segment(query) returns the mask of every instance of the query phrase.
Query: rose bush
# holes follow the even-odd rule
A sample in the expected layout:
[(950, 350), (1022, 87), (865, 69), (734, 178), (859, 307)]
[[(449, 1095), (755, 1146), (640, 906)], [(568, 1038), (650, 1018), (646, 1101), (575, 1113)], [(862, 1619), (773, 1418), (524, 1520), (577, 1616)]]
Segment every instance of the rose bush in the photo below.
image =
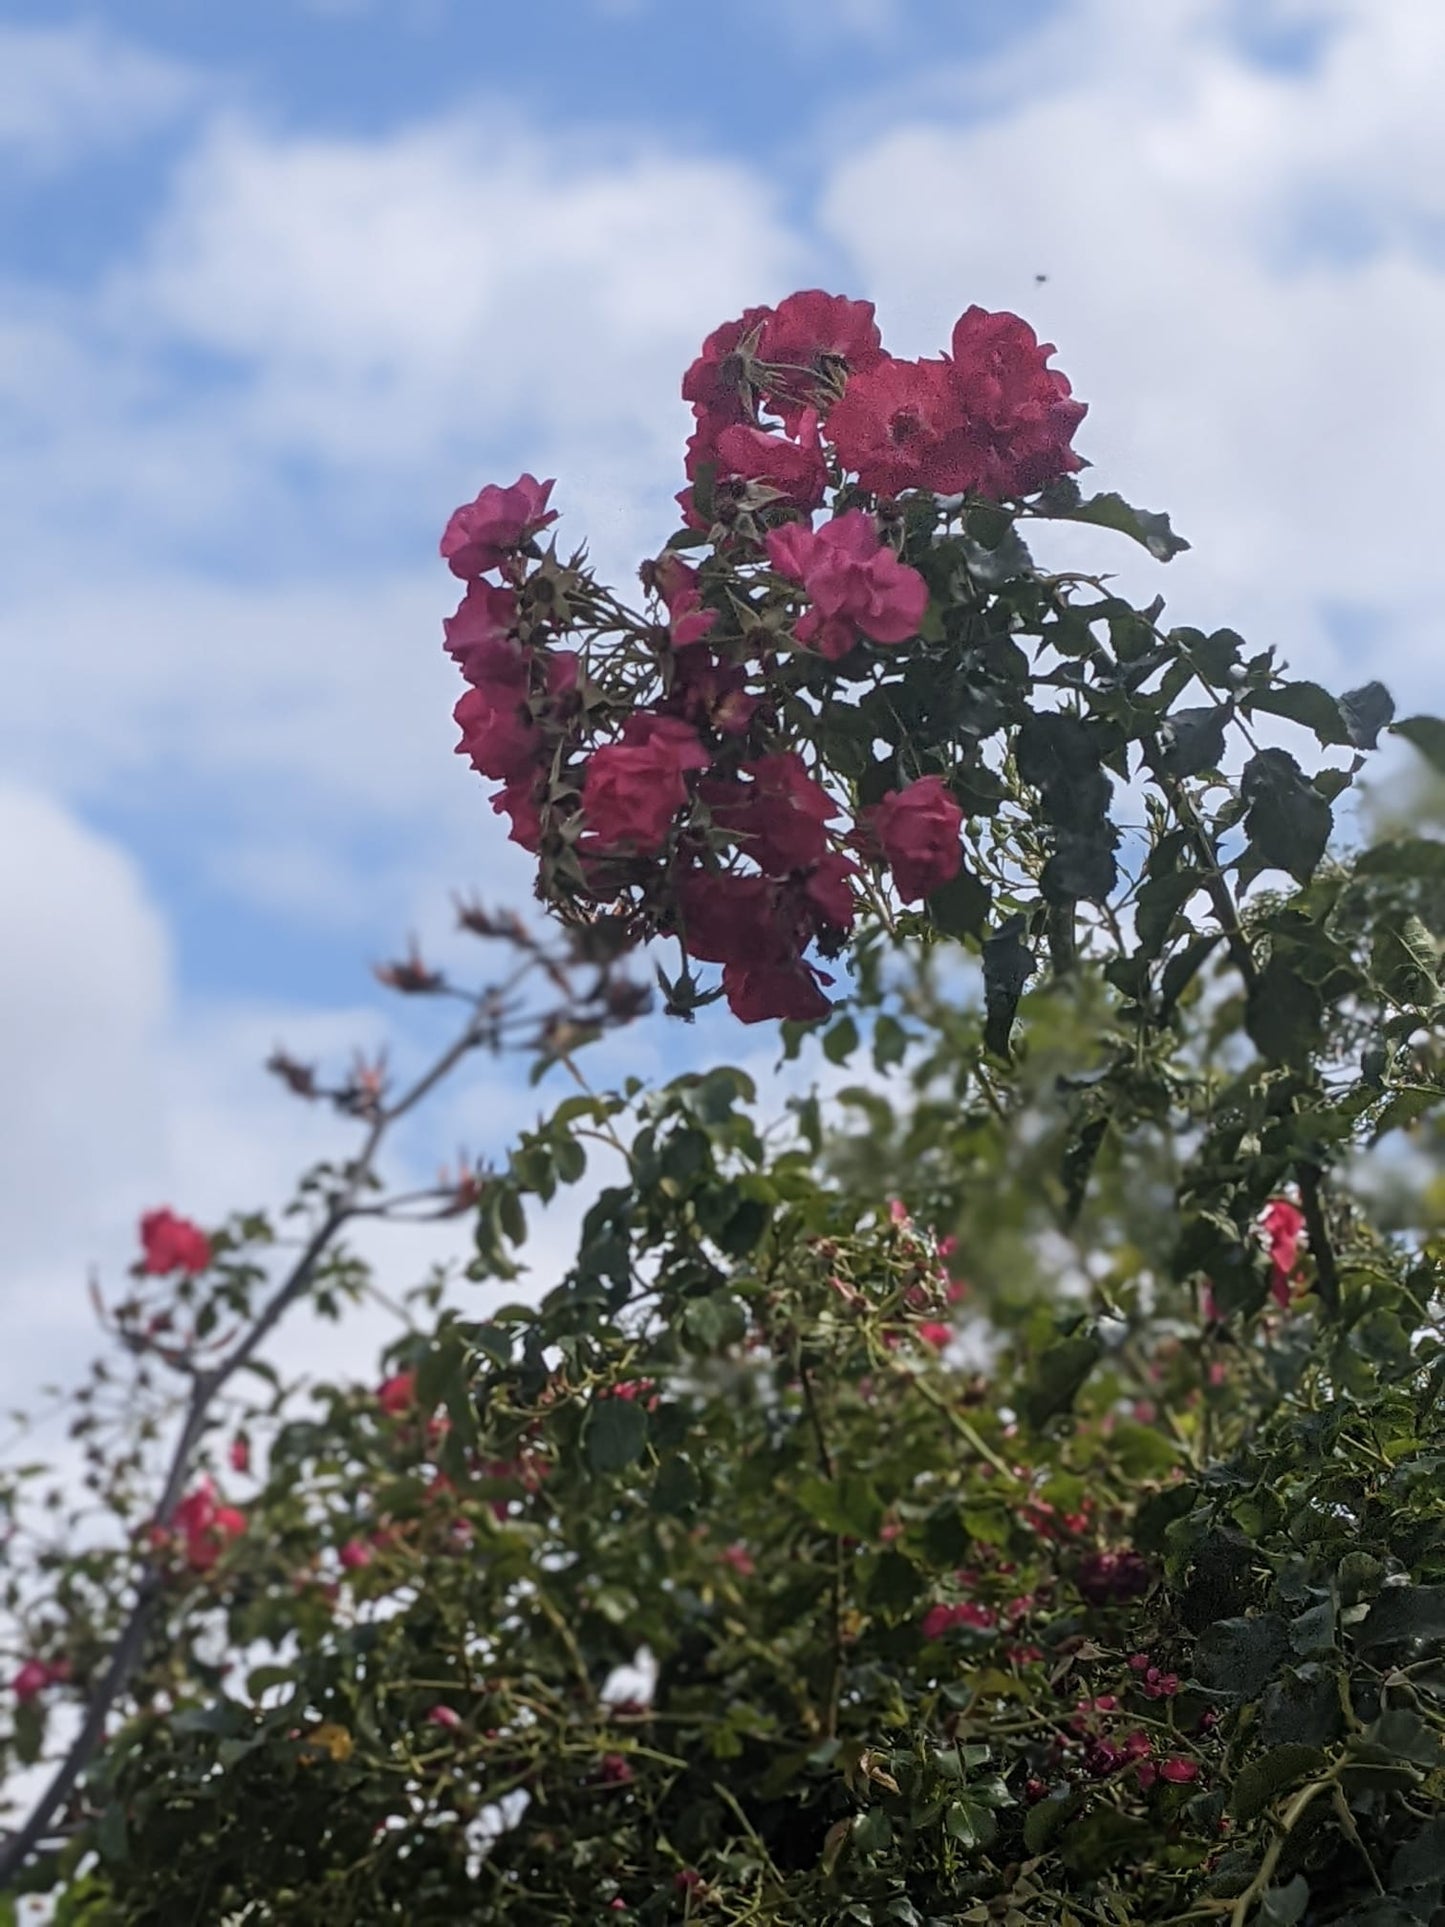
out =
[[(679, 533), (643, 566), (640, 610), (557, 549), (551, 481), (486, 488), (447, 525), (442, 556), (468, 588), (444, 635), (462, 674), (461, 745), (537, 863), (538, 894), (566, 935), (559, 957), (513, 919), (461, 914), (546, 983), (596, 978), (540, 1017), (483, 988), (456, 1047), (400, 1096), (371, 1065), (332, 1085), (282, 1055), (272, 1066), (302, 1099), (328, 1098), (364, 1132), (361, 1151), (302, 1187), (302, 1238), (283, 1265), (266, 1218), (206, 1231), (156, 1213), (131, 1294), (107, 1313), (120, 1345), (77, 1404), (90, 1500), (32, 1504), (33, 1468), (8, 1482), (13, 1721), (0, 1764), (59, 1755), (52, 1789), (0, 1858), (8, 1882), (55, 1895), (71, 1921), (669, 1921), (1434, 1927), (1445, 1914), (1445, 1430), (1441, 1204), (1418, 1151), (1438, 1146), (1442, 842), (1418, 819), (1342, 836), (1343, 802), (1386, 730), (1445, 773), (1445, 724), (1396, 712), (1377, 682), (1334, 696), (1232, 631), (1171, 627), (1097, 577), (1048, 571), (1031, 552), (1060, 519), (1131, 537), (1162, 563), (1182, 547), (1165, 518), (1078, 488), (1080, 405), (1022, 320), (969, 308), (936, 359), (889, 357), (869, 305), (811, 291), (716, 329), (682, 382), (694, 412)], [(340, 1308), (370, 1277), (339, 1241), (352, 1216), (467, 1215), (476, 1301), (421, 1284), (406, 1329), (368, 1384), (291, 1385), (258, 1349), (303, 1298)], [(425, 1194), (376, 1200), (378, 1136), (470, 1051), (512, 1035), (569, 1091), (509, 1149)], [(646, 945), (670, 1016), (720, 1000), (830, 1076), (766, 1098), (736, 1069), (594, 1090), (584, 1047), (643, 1004), (619, 962)], [(531, 1213), (588, 1184), (574, 1260), (513, 1299)], [(415, 954), (377, 974), (412, 998), (452, 989)], [(78, 1538), (91, 1498), (120, 1531)]]

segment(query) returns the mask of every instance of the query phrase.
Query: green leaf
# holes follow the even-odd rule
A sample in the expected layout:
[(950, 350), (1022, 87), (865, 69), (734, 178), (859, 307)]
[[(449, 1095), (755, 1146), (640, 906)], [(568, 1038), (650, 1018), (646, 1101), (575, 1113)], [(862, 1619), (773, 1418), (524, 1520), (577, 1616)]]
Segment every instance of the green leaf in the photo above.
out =
[(1347, 745), (1352, 740), (1339, 704), (1334, 696), (1320, 685), (1309, 681), (1301, 681), (1252, 692), (1247, 699), (1251, 709), (1283, 717), (1312, 730), (1322, 745)]
[(1153, 1828), (1147, 1821), (1105, 1805), (1084, 1816), (1065, 1831), (1058, 1847), (1059, 1857), (1071, 1872), (1089, 1878), (1096, 1877), (1121, 1862), (1135, 1858), (1153, 1837)]
[(951, 1802), (945, 1811), (944, 1822), (946, 1832), (966, 1850), (985, 1849), (997, 1836), (997, 1818), (992, 1808), (966, 1794)]
[(832, 1024), (823, 1035), (822, 1044), (824, 1055), (829, 1062), (838, 1065), (843, 1063), (857, 1047), (859, 1039), (857, 1025), (851, 1017), (844, 1016)]
[(1241, 775), (1241, 795), (1248, 807), (1244, 825), (1252, 853), (1260, 867), (1282, 869), (1302, 884), (1308, 882), (1324, 853), (1334, 823), (1330, 805), (1305, 778), (1297, 760), (1281, 749), (1260, 750), (1246, 765)]
[(1391, 722), (1395, 708), (1393, 699), (1383, 684), (1377, 681), (1372, 681), (1356, 689), (1345, 692), (1337, 701), (1351, 743), (1358, 749), (1373, 750), (1377, 745), (1379, 731)]
[(1415, 1640), (1445, 1641), (1445, 1585), (1404, 1585), (1384, 1588), (1376, 1597), (1365, 1620), (1356, 1633), (1356, 1643), (1363, 1650)]
[(797, 1503), (826, 1532), (867, 1542), (875, 1539), (883, 1517), (883, 1505), (872, 1483), (862, 1474), (848, 1473), (833, 1481), (814, 1474), (803, 1480), (797, 1488)]
[(1356, 862), (1356, 873), (1360, 875), (1435, 881), (1445, 878), (1445, 840), (1428, 837), (1399, 837), (1364, 850)]
[(587, 1427), (588, 1457), (594, 1470), (606, 1473), (619, 1471), (634, 1463), (641, 1455), (647, 1438), (648, 1416), (640, 1401), (615, 1397), (597, 1399), (590, 1416)]
[(1096, 1335), (1079, 1333), (1059, 1340), (1047, 1347), (1034, 1362), (1020, 1400), (1021, 1409), (1030, 1426), (1038, 1430), (1051, 1419), (1071, 1407), (1078, 1393), (1103, 1354), (1103, 1344)]
[(1036, 967), (1033, 955), (1023, 940), (1024, 920), (1020, 914), (1007, 919), (983, 944), (983, 960), (985, 995), (985, 1047), (995, 1056), (1006, 1059), (1009, 1055), (1012, 1026), (1023, 991)]
[(1445, 1880), (1445, 1816), (1438, 1816), (1429, 1821), (1396, 1851), (1390, 1870), (1390, 1886), (1392, 1890), (1406, 1890), (1428, 1886)]
[(927, 915), (939, 934), (956, 938), (982, 937), (991, 901), (989, 887), (965, 869), (960, 869), (958, 875), (929, 894), (926, 903)]
[(1414, 746), (1440, 774), (1445, 774), (1445, 722), (1434, 717), (1419, 715), (1391, 725), (1392, 733), (1402, 736)]
[(1111, 492), (1084, 499), (1070, 500), (1070, 490), (1077, 499), (1077, 484), (1070, 479), (1067, 484), (1054, 486), (1040, 497), (1039, 512), (1052, 519), (1062, 519), (1107, 528), (1124, 534), (1143, 545), (1159, 561), (1166, 562), (1191, 546), (1173, 531), (1167, 514), (1133, 508), (1121, 495)]
[(701, 1481), (689, 1459), (680, 1454), (663, 1461), (653, 1485), (652, 1504), (655, 1510), (668, 1516), (678, 1516), (694, 1511), (702, 1495)]
[(1260, 1757), (1247, 1760), (1239, 1772), (1230, 1795), (1230, 1810), (1236, 1819), (1247, 1821), (1254, 1819), (1283, 1791), (1319, 1773), (1323, 1768), (1324, 1756), (1319, 1748), (1298, 1743), (1275, 1746)]
[(1266, 1063), (1303, 1067), (1319, 1044), (1325, 1004), (1318, 989), (1301, 974), (1298, 965), (1277, 947), (1255, 982), (1247, 1002), (1246, 1031)]
[(1224, 757), (1226, 745), (1225, 727), (1232, 713), (1228, 704), (1175, 711), (1160, 724), (1159, 765), (1166, 774), (1179, 779), (1218, 769)]
[(1270, 1613), (1251, 1618), (1243, 1617), (1220, 1620), (1207, 1628), (1197, 1643), (1194, 1661), (1195, 1673), (1201, 1684), (1211, 1689), (1247, 1699), (1257, 1696), (1289, 1657), (1291, 1650), (1287, 1625), (1279, 1615)]

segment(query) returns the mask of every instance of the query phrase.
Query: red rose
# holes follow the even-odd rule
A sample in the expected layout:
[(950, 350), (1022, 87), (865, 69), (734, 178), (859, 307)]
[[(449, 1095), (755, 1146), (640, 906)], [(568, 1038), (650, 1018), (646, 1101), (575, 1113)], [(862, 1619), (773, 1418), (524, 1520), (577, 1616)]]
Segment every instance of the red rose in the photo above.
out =
[(171, 1527), (183, 1538), (186, 1560), (193, 1570), (206, 1571), (215, 1565), (229, 1540), (241, 1535), (246, 1530), (246, 1517), (239, 1509), (218, 1503), (211, 1479), (203, 1477), (175, 1508)]
[(386, 1378), (377, 1389), (376, 1400), (381, 1410), (393, 1417), (403, 1416), (411, 1410), (415, 1402), (416, 1390), (416, 1372), (404, 1371)]
[(654, 854), (662, 847), (673, 819), (687, 799), (685, 772), (706, 767), (709, 759), (694, 730), (676, 718), (648, 713), (631, 718), (624, 727), (622, 742), (595, 750), (587, 763), (582, 792), (582, 814), (596, 848), (603, 850)]
[(992, 313), (972, 305), (954, 326), (948, 366), (966, 427), (964, 434), (978, 454), (978, 477), (969, 486), (994, 499), (1030, 494), (1084, 465), (1068, 444), (1088, 409), (1072, 400), (1068, 379), (1045, 365), (1055, 351), (1052, 344), (1041, 344), (1029, 325), (1009, 312)]
[(557, 511), (548, 511), (547, 503), (555, 481), (538, 482), (531, 474), (524, 474), (509, 489), (494, 484), (483, 488), (473, 502), (458, 508), (452, 515), (441, 538), (440, 552), (456, 576), (469, 580), (497, 567), (536, 533), (557, 519)]
[(719, 476), (758, 484), (776, 492), (779, 502), (809, 514), (821, 504), (828, 485), (827, 465), (821, 448), (817, 409), (808, 406), (800, 412), (796, 441), (751, 425), (737, 424), (725, 428), (717, 438), (716, 455)]
[(743, 854), (754, 860), (765, 874), (780, 877), (816, 864), (827, 849), (826, 823), (838, 814), (836, 803), (808, 772), (800, 756), (790, 751), (765, 756), (743, 766), (742, 772), (751, 782), (703, 784), (700, 793), (709, 805), (714, 822), (738, 837)]
[(793, 428), (790, 414), (799, 407), (798, 396), (808, 399), (819, 377), (826, 378), (836, 371), (853, 372), (872, 366), (883, 356), (873, 303), (829, 295), (819, 290), (805, 290), (786, 297), (763, 321), (757, 356), (774, 370), (768, 398)]
[(764, 963), (753, 965), (725, 964), (722, 981), (729, 1008), (740, 1021), (750, 1023), (772, 1020), (813, 1021), (828, 1014), (833, 1005), (820, 986), (819, 973), (799, 957), (783, 963)]
[(862, 372), (850, 376), (843, 395), (829, 415), (829, 433), (843, 467), (857, 474), (862, 485), (880, 496), (895, 496), (909, 489), (926, 488), (940, 494), (960, 493), (976, 484), (978, 457), (961, 437), (964, 424), (959, 402), (943, 360), (901, 361), (887, 355)]
[(960, 834), (964, 814), (938, 775), (916, 779), (901, 791), (889, 792), (868, 815), (868, 822), (888, 862), (898, 894), (906, 902), (921, 900), (957, 875), (963, 862)]
[(681, 391), (683, 398), (692, 403), (700, 420), (704, 414), (718, 415), (729, 421), (742, 421), (746, 415), (742, 397), (744, 378), (743, 344), (771, 312), (766, 306), (747, 309), (737, 320), (722, 324), (707, 337), (700, 353), (684, 375)]
[(211, 1247), (207, 1236), (192, 1222), (165, 1208), (144, 1214), (140, 1222), (140, 1237), (143, 1255), (138, 1268), (143, 1274), (164, 1275), (178, 1270), (193, 1276), (205, 1270), (211, 1261)]
[(511, 825), (508, 839), (534, 855), (540, 849), (542, 837), (541, 808), (532, 779), (526, 778), (509, 783), (490, 797), (493, 812), (507, 815)]
[(42, 1690), (51, 1683), (52, 1673), (49, 1664), (37, 1658), (30, 1658), (23, 1663), (16, 1673), (10, 1685), (18, 1702), (26, 1704), (34, 1700)]
[(717, 612), (703, 607), (697, 573), (674, 552), (668, 551), (651, 566), (651, 579), (668, 610), (670, 639), (675, 650), (687, 649), (702, 639), (715, 625), (718, 619)]

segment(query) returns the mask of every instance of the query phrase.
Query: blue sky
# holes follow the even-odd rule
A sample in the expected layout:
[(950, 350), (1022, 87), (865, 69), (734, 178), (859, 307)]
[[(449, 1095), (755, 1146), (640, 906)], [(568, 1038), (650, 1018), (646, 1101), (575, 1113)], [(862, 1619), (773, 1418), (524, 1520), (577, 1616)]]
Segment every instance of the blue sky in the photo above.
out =
[[(0, 970), (11, 1049), (6, 1102), (24, 1147), (0, 1181), (14, 1301), (35, 1308), (35, 1355), (62, 1361), (85, 1342), (80, 1279), (124, 1264), (135, 1211), (164, 1199), (202, 1215), (279, 1193), (299, 1156), (335, 1140), (285, 1109), (254, 1068), (276, 1037), (334, 1053), (392, 1021), (366, 971), (412, 930), (447, 958), (452, 888), (523, 902), (529, 877), (451, 750), (453, 677), (437, 646), (450, 591), (434, 542), (454, 502), (525, 467), (556, 477), (565, 530), (623, 579), (668, 534), (685, 418), (675, 383), (702, 334), (744, 305), (811, 284), (874, 297), (890, 346), (932, 352), (968, 302), (1020, 309), (1049, 336), (1091, 413), (1079, 439), (1104, 484), (1171, 511), (1196, 546), (1154, 585), (1147, 563), (1082, 549), (1191, 622), (1229, 622), (1326, 680), (1384, 674), (1409, 708), (1445, 701), (1434, 623), (1435, 478), (1445, 407), (1434, 365), (1445, 324), (1445, 131), (1436, 108), (1445, 11), (1397, 0), (743, 0), (723, 11), (654, 0), (253, 0), (242, 8), (182, 0), (0, 0), (0, 662), (0, 881), (18, 933)], [(463, 1092), (416, 1156), (492, 1146), (534, 1101), (501, 1074)], [(656, 1024), (628, 1046), (644, 1066), (676, 1063), (695, 1041)], [(731, 1041), (766, 1068), (765, 1039)]]

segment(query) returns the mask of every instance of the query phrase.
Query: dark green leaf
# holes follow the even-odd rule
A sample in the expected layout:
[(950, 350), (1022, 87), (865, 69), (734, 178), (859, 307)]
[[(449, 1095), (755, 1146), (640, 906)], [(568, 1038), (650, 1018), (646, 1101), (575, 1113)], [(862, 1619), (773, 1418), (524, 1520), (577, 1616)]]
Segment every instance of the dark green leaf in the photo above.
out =
[(1358, 688), (1344, 693), (1337, 701), (1352, 745), (1359, 749), (1373, 750), (1377, 745), (1379, 731), (1391, 722), (1395, 709), (1393, 699), (1384, 685), (1377, 681), (1372, 681)]
[(1270, 1613), (1251, 1618), (1243, 1617), (1221, 1620), (1208, 1627), (1197, 1643), (1194, 1661), (1196, 1676), (1209, 1689), (1249, 1699), (1258, 1695), (1291, 1653), (1287, 1625), (1279, 1615)]
[(1301, 974), (1296, 962), (1277, 948), (1253, 985), (1247, 1004), (1246, 1029), (1251, 1040), (1266, 1062), (1302, 1067), (1319, 1044), (1324, 1005), (1319, 990)]
[(1231, 714), (1229, 705), (1220, 705), (1175, 711), (1161, 722), (1159, 764), (1164, 773), (1177, 778), (1191, 777), (1219, 768), (1225, 753), (1225, 726)]
[(641, 1403), (634, 1399), (607, 1397), (598, 1399), (592, 1410), (587, 1427), (588, 1457), (594, 1470), (607, 1473), (619, 1471), (635, 1462), (644, 1450), (648, 1427), (647, 1414)]
[(1445, 1641), (1445, 1585), (1404, 1585), (1384, 1588), (1376, 1597), (1368, 1615), (1356, 1634), (1356, 1641), (1362, 1650), (1371, 1650), (1381, 1646), (1416, 1640)]
[(1391, 725), (1392, 733), (1402, 736), (1424, 755), (1438, 773), (1445, 774), (1445, 721), (1429, 716), (1419, 715)]
[(1105, 493), (1064, 506), (1068, 501), (1068, 491), (1057, 487), (1040, 499), (1040, 511), (1053, 519), (1065, 519), (1115, 530), (1142, 544), (1158, 560), (1167, 562), (1175, 555), (1188, 549), (1189, 543), (1174, 533), (1167, 514), (1136, 509), (1116, 493)]
[(1248, 701), (1252, 709), (1284, 717), (1312, 730), (1322, 745), (1345, 745), (1352, 740), (1339, 704), (1333, 695), (1316, 683), (1301, 680), (1250, 693)]
[(926, 909), (931, 922), (941, 934), (957, 938), (983, 935), (992, 894), (987, 886), (965, 869), (961, 869), (957, 876), (931, 893), (926, 900)]
[(1103, 1347), (1097, 1335), (1078, 1333), (1049, 1344), (1034, 1363), (1021, 1398), (1021, 1408), (1029, 1424), (1036, 1429), (1069, 1408), (1102, 1355)]
[(1244, 822), (1253, 855), (1261, 867), (1282, 869), (1301, 883), (1308, 882), (1325, 851), (1333, 825), (1333, 813), (1328, 802), (1309, 784), (1295, 759), (1282, 749), (1265, 749), (1250, 759), (1241, 775), (1241, 796), (1249, 808)]
[(983, 945), (983, 959), (985, 994), (985, 1046), (995, 1057), (1006, 1058), (1009, 1054), (1012, 1026), (1023, 991), (1036, 966), (1033, 955), (1023, 940), (1024, 918), (1017, 915), (1008, 919)]
[(1257, 1817), (1283, 1791), (1321, 1772), (1325, 1757), (1319, 1748), (1297, 1743), (1275, 1746), (1259, 1757), (1246, 1761), (1235, 1781), (1228, 1806), (1236, 1819), (1247, 1821)]

